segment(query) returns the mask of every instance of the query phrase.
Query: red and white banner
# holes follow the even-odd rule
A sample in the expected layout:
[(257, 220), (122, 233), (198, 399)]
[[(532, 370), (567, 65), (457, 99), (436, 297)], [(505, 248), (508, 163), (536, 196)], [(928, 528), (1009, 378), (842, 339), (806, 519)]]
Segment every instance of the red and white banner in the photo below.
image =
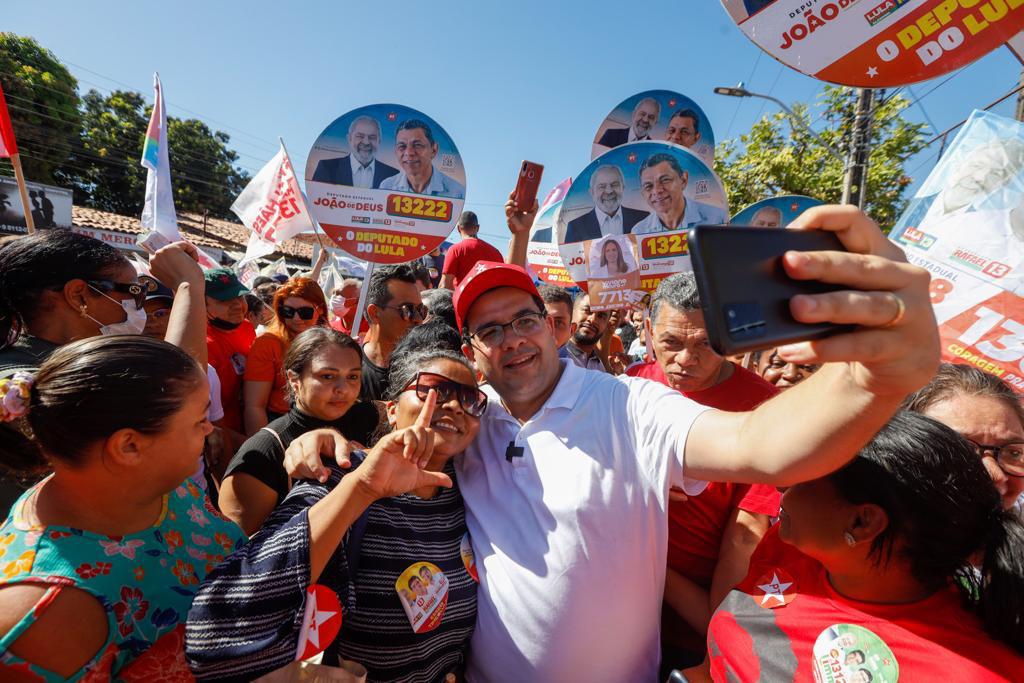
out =
[(968, 120), (909, 204), (908, 208), (891, 232), (889, 237), (903, 248), (909, 261), (932, 272), (931, 297), (940, 332), (943, 360), (973, 365), (1002, 379), (1024, 394), (1024, 123), (976, 110)]
[[(1005, 43), (1024, 29), (1024, 0), (991, 0), (987, 2), (959, 0), (773, 0), (750, 3), (743, 0), (722, 0), (724, 7), (748, 37), (777, 60), (796, 70), (824, 81), (858, 87), (883, 88), (910, 84), (940, 76), (970, 63)], [(752, 13), (745, 8), (753, 3), (762, 8)]]
[(0, 157), (4, 158), (8, 158), (18, 153), (16, 142), (2, 87), (0, 87)]
[(300, 233), (313, 229), (313, 224), (306, 207), (305, 201), (288, 155), (282, 143), (279, 151), (257, 174), (236, 199), (231, 209), (251, 231), (246, 253), (241, 264), (273, 253), (281, 243)]

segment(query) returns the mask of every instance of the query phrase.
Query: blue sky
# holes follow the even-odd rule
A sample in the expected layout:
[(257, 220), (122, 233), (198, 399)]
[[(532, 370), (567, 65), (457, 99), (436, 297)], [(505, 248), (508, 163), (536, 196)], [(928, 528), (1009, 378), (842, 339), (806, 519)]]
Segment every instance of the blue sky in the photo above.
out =
[[(221, 2), (180, 0), (170, 3), (89, 1), (21, 2), (6, 6), (4, 30), (34, 37), (68, 65), (83, 91), (130, 87), (152, 97), (152, 71), (160, 71), (171, 116), (197, 117), (230, 134), (241, 165), (253, 173), (275, 152), (277, 135), (283, 136), (297, 168), (304, 168), (306, 155), (319, 133), (336, 117), (356, 107), (381, 102), (401, 103), (423, 111), (443, 125), (462, 153), (467, 175), (467, 208), (479, 213), (484, 236), (503, 250), (508, 240), (501, 206), (513, 187), (522, 158), (546, 165), (542, 194), (562, 178), (579, 173), (589, 162), (592, 139), (601, 121), (616, 104), (637, 91), (661, 88), (676, 90), (696, 100), (711, 119), (717, 141), (738, 136), (762, 115), (775, 111), (775, 105), (759, 100), (728, 98), (712, 94), (712, 87), (744, 81), (748, 88), (791, 102), (812, 100), (823, 84), (780, 65), (745, 38), (716, 0), (648, 0), (642, 3), (589, 0), (498, 2), (460, 0), (368, 2)], [(932, 123), (941, 132), (1016, 86), (1021, 66), (1003, 47), (943, 83), (945, 76), (910, 87), (921, 103), (908, 111), (909, 119)], [(906, 169), (920, 183), (935, 161), (938, 144), (908, 162)], [(993, 111), (1013, 116), (1014, 97)]]

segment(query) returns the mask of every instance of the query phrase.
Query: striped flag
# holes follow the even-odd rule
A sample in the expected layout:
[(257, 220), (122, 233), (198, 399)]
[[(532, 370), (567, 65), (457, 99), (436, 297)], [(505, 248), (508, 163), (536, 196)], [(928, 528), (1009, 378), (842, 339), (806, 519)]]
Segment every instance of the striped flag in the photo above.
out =
[(18, 153), (16, 142), (4, 94), (0, 85), (0, 157), (4, 158), (8, 158)]
[(141, 165), (148, 169), (145, 198), (141, 220), (143, 228), (160, 233), (172, 241), (177, 241), (182, 239), (178, 229), (170, 176), (170, 166), (168, 150), (166, 109), (159, 75), (154, 73), (155, 100), (144, 143)]

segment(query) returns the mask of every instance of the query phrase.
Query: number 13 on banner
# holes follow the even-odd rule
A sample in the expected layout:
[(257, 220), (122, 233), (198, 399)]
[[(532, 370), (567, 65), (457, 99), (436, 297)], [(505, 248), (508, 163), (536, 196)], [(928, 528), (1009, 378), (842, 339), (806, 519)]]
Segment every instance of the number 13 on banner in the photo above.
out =
[[(945, 359), (974, 365), (1003, 379), (1020, 391), (1024, 391), (1024, 325), (1020, 321), (1024, 316), (1024, 305), (1019, 297), (1005, 291), (969, 307), (939, 325), (943, 343), (943, 355)], [(948, 280), (935, 278), (930, 287), (932, 303), (937, 306), (954, 294), (955, 286)]]

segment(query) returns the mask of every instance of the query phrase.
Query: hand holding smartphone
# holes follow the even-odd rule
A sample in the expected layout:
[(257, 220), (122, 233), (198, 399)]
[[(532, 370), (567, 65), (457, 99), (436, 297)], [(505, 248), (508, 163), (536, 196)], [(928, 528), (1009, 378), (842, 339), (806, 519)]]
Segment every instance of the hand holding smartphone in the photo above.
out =
[(805, 340), (816, 339), (852, 329), (850, 326), (827, 323), (809, 324), (798, 322), (790, 312), (790, 299), (797, 294), (817, 294), (848, 289), (843, 286), (814, 281), (793, 280), (786, 273), (781, 259), (786, 251), (847, 251), (834, 233), (818, 230), (788, 230), (725, 225), (705, 225), (690, 229), (689, 248), (709, 341), (713, 349), (720, 355), (731, 355)]
[(543, 165), (524, 160), (521, 165), (521, 169), (513, 197), (519, 212), (530, 212), (536, 200), (543, 172)]

